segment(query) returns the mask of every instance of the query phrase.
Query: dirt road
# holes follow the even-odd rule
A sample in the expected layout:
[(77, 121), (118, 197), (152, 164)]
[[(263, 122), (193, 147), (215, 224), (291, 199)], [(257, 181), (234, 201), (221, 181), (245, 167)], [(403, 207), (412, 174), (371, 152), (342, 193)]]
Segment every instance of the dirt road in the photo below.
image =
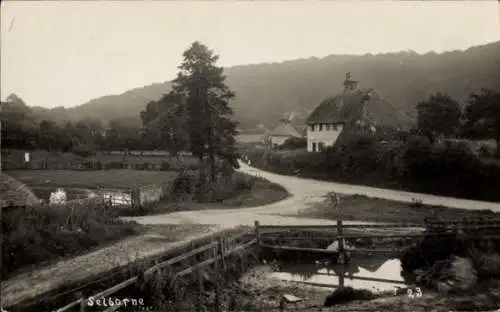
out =
[[(311, 205), (325, 200), (324, 196), (327, 192), (334, 191), (344, 194), (357, 194), (405, 202), (411, 202), (413, 197), (420, 199), (426, 204), (439, 205), (474, 210), (490, 209), (496, 212), (500, 212), (500, 203), (493, 203), (481, 202), (398, 191), (312, 180), (274, 174), (255, 169), (243, 164), (240, 171), (263, 177), (273, 182), (280, 184), (288, 190), (292, 196), (282, 201), (267, 205), (254, 208), (220, 209), (196, 211), (184, 211), (160, 215), (127, 218), (143, 224), (157, 225), (168, 224), (203, 224), (212, 226), (206, 231), (191, 233), (176, 243), (154, 242), (148, 242), (144, 237), (132, 238), (101, 250), (60, 262), (53, 266), (43, 267), (28, 273), (17, 276), (2, 283), (3, 300), (5, 305), (13, 304), (22, 300), (39, 295), (62, 284), (69, 280), (76, 280), (85, 276), (101, 272), (105, 272), (120, 264), (132, 261), (147, 254), (161, 253), (175, 244), (181, 244), (201, 235), (207, 235), (225, 228), (230, 228), (242, 225), (252, 226), (255, 220), (259, 220), (263, 224), (306, 225), (336, 224), (334, 220), (301, 218), (286, 216), (295, 214), (303, 209), (307, 209)], [(362, 222), (349, 222), (344, 223), (364, 223)]]
[(314, 204), (325, 200), (325, 194), (332, 191), (351, 195), (356, 194), (403, 202), (411, 203), (415, 199), (419, 199), (424, 204), (459, 208), (471, 210), (483, 210), (487, 209), (500, 213), (500, 203), (484, 202), (416, 193), (363, 186), (313, 180), (280, 175), (253, 168), (242, 163), (240, 171), (265, 178), (286, 188), (292, 196), (282, 201), (264, 206), (253, 208), (223, 209), (216, 209), (196, 211), (184, 211), (167, 214), (130, 218), (142, 224), (171, 224), (194, 223), (216, 225), (226, 228), (241, 225), (253, 225), (254, 221), (258, 220), (263, 224), (301, 224), (305, 225), (312, 224), (335, 224), (333, 220), (299, 218), (283, 216), (279, 214), (288, 215), (293, 214), (309, 207)]

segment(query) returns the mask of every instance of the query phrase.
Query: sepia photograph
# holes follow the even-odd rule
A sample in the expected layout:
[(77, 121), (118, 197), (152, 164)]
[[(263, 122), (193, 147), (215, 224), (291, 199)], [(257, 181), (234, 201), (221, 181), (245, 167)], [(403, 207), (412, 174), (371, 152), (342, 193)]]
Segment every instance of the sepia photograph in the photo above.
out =
[(376, 1), (372, 0), (292, 1), (82, 1), (9, 0), (1, 2), (0, 175), (1, 230), (0, 312), (237, 312), (326, 311), (421, 312), (500, 311), (500, 1)]

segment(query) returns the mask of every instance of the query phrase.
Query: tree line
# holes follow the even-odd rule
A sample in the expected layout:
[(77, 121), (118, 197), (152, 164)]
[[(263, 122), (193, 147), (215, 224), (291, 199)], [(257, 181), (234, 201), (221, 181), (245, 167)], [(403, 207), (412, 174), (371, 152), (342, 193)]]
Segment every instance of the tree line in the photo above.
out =
[(79, 154), (91, 154), (94, 150), (131, 149), (139, 149), (144, 145), (140, 137), (140, 128), (123, 119), (112, 120), (106, 125), (97, 119), (86, 118), (76, 121), (57, 122), (45, 119), (39, 120), (33, 111), (18, 95), (12, 94), (7, 97), (6, 101), (1, 103), (0, 118), (2, 125), (2, 149), (38, 149), (62, 152), (73, 152)]
[[(2, 148), (33, 149), (90, 154), (96, 150), (149, 150), (158, 149), (169, 150), (174, 154), (180, 151), (190, 151), (201, 161), (207, 161), (213, 169), (215, 159), (223, 159), (233, 166), (237, 166), (235, 142), (236, 126), (229, 103), (236, 95), (226, 86), (222, 67), (215, 65), (219, 57), (207, 47), (199, 42), (195, 42), (184, 53), (177, 77), (172, 82), (172, 90), (156, 101), (151, 101), (140, 114), (141, 123), (137, 124), (128, 119), (113, 119), (105, 125), (97, 119), (85, 118), (78, 121), (57, 122), (50, 120), (38, 120), (33, 110), (18, 96), (11, 94), (1, 105), (0, 117), (2, 122)], [(439, 93), (430, 96), (428, 100), (417, 103), (418, 120), (415, 132), (428, 137), (431, 142), (444, 138), (494, 139), (498, 146), (500, 142), (500, 100), (499, 91), (484, 89), (477, 93), (471, 93), (465, 106), (448, 95)]]
[(491, 139), (495, 140), (498, 154), (500, 146), (500, 92), (492, 89), (483, 89), (478, 93), (471, 93), (467, 102), (463, 105), (448, 95), (439, 93), (430, 96), (428, 100), (418, 103), (417, 106), (418, 117), (416, 129), (417, 133), (426, 136), (432, 144), (437, 140), (445, 138)]
[(200, 42), (194, 42), (183, 54), (183, 60), (176, 78), (172, 82), (172, 90), (157, 101), (151, 101), (140, 115), (143, 125), (134, 125), (122, 119), (111, 120), (106, 126), (97, 120), (85, 118), (76, 122), (68, 121), (61, 124), (50, 120), (37, 121), (31, 108), (20, 98), (14, 94), (7, 97), (6, 101), (1, 103), (0, 115), (2, 123), (2, 147), (20, 149), (42, 149), (51, 151), (72, 152), (87, 156), (97, 150), (124, 149), (165, 149), (176, 155), (179, 151), (189, 151), (210, 169), (209, 175), (214, 182), (217, 172), (216, 164), (221, 160), (226, 164), (225, 168), (233, 168), (238, 166), (237, 160), (238, 154), (235, 146), (236, 124), (232, 118), (233, 112), (228, 103), (236, 95), (226, 86), (222, 68), (216, 65), (219, 56)]

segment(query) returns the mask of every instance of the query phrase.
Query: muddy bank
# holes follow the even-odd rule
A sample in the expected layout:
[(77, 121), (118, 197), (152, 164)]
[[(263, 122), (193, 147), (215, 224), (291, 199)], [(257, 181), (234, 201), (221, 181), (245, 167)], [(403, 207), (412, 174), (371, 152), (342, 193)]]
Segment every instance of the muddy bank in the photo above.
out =
[[(408, 272), (414, 272), (416, 277), (415, 282), (423, 286), (440, 290), (441, 282), (453, 284), (452, 280), (459, 280), (462, 288), (473, 287), (478, 280), (500, 276), (500, 228), (496, 225), (444, 225), (440, 227), (426, 230), (427, 235), (416, 244), (407, 250), (401, 258), (404, 270)], [(452, 290), (455, 285), (450, 285)]]

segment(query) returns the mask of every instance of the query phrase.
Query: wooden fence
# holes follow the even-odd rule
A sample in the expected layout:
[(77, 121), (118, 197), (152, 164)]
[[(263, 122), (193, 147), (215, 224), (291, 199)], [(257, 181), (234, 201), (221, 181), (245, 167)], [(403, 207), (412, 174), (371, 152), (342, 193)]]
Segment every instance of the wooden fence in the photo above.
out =
[[(396, 223), (374, 224), (344, 224), (342, 220), (338, 220), (336, 225), (297, 225), (293, 226), (285, 225), (260, 225), (258, 220), (255, 225), (256, 227), (257, 239), (259, 248), (268, 248), (277, 251), (286, 251), (309, 252), (322, 254), (339, 255), (346, 257), (346, 253), (355, 254), (400, 254), (405, 248), (398, 249), (392, 248), (388, 249), (378, 248), (356, 248), (347, 250), (344, 245), (346, 240), (353, 240), (370, 238), (373, 239), (415, 239), (432, 236), (438, 236), (443, 237), (456, 235), (457, 232), (467, 232), (467, 238), (476, 240), (493, 239), (500, 239), (500, 219), (489, 219), (485, 220), (464, 220), (442, 221), (430, 221), (426, 223)], [(310, 248), (262, 243), (262, 240), (281, 240), (286, 239), (282, 234), (294, 230), (307, 230), (305, 229), (320, 231), (320, 233), (331, 231), (331, 235), (299, 237), (291, 237), (290, 240), (323, 240), (338, 241), (338, 248), (332, 250), (317, 248)], [(343, 234), (347, 229), (360, 229), (364, 230), (375, 229), (391, 229), (420, 230), (420, 233), (391, 234), (381, 233), (367, 233)]]
[[(249, 232), (244, 232), (228, 237), (221, 236), (217, 241), (213, 241), (207, 244), (189, 251), (180, 255), (156, 264), (152, 266), (140, 274), (93, 295), (89, 296), (82, 296), (78, 299), (58, 309), (53, 312), (60, 312), (75, 311), (76, 307), (81, 312), (87, 311), (89, 297), (95, 300), (103, 299), (112, 295), (138, 282), (149, 276), (159, 273), (177, 263), (197, 256), (205, 252), (212, 252), (213, 256), (180, 271), (174, 273), (172, 277), (173, 282), (177, 278), (185, 276), (194, 273), (199, 274), (200, 269), (213, 264), (225, 268), (225, 261), (228, 256), (245, 250), (255, 245), (258, 239), (253, 238), (246, 242), (235, 245), (236, 241), (249, 235)], [(115, 305), (103, 311), (106, 312), (111, 312), (119, 310), (123, 306)], [(199, 284), (199, 287), (202, 288), (203, 284)], [(198, 290), (202, 293), (202, 289)]]
[[(203, 287), (200, 276), (200, 269), (213, 264), (218, 268), (226, 269), (225, 259), (230, 255), (245, 250), (250, 247), (255, 247), (258, 254), (263, 248), (285, 251), (304, 251), (339, 255), (347, 252), (343, 243), (344, 239), (371, 238), (401, 238), (405, 237), (418, 238), (430, 235), (453, 235), (441, 229), (464, 230), (491, 229), (500, 230), (500, 219), (488, 219), (490, 220), (460, 221), (437, 221), (424, 224), (407, 223), (365, 224), (343, 224), (342, 219), (333, 225), (298, 225), (294, 226), (282, 225), (262, 225), (256, 220), (253, 233), (248, 231), (228, 237), (222, 236), (217, 240), (201, 246), (182, 254), (156, 264), (139, 274), (109, 288), (90, 296), (84, 296), (54, 311), (61, 312), (74, 311), (76, 307), (81, 312), (86, 311), (89, 298), (96, 300), (108, 297), (142, 280), (146, 277), (156, 274), (165, 270), (170, 270), (173, 265), (187, 259), (194, 258), (205, 252), (209, 252), (213, 255), (202, 261), (172, 274), (172, 280), (194, 273), (198, 275), (199, 286), (198, 292), (202, 293)], [(317, 236), (307, 237), (307, 239), (318, 239), (339, 240), (338, 250), (331, 250), (267, 244), (262, 243), (262, 239), (283, 238), (275, 235), (293, 230), (304, 230), (304, 229), (324, 231), (331, 230), (332, 235), (327, 237)], [(381, 229), (390, 229), (420, 229), (422, 233), (389, 235), (387, 234), (344, 234), (344, 229)], [(399, 250), (366, 249), (350, 249), (349, 253), (392, 253)], [(493, 237), (500, 239), (500, 235), (497, 233), (490, 236), (478, 235), (477, 239), (485, 239)], [(110, 312), (119, 310), (121, 306), (117, 305), (103, 311)], [(246, 242), (236, 243), (236, 241), (251, 236)], [(339, 277), (339, 287), (343, 286), (343, 278)], [(201, 307), (199, 298), (197, 309)], [(215, 296), (220, 296), (218, 290)], [(310, 284), (314, 286), (326, 286), (324, 285), (316, 285)], [(301, 238), (294, 237), (293, 240)]]

